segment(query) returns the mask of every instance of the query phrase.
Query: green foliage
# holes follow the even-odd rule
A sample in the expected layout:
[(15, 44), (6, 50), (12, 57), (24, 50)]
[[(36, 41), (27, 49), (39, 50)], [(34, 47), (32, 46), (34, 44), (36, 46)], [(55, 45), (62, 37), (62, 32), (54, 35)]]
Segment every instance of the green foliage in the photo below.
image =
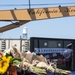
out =
[(15, 66), (21, 63), (22, 61), (22, 59), (16, 58), (12, 58), (11, 63)]
[(9, 53), (5, 53), (7, 54), (4, 56), (8, 57), (11, 56), (12, 57)]
[(42, 75), (47, 74), (46, 70), (45, 69), (37, 68), (39, 67), (34, 67), (33, 70), (34, 73), (39, 74), (44, 74)]

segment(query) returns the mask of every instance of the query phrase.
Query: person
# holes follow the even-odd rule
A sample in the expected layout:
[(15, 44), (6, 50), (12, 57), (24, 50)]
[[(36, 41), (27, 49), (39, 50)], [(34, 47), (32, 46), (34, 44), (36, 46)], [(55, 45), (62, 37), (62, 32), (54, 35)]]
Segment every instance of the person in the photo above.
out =
[(71, 70), (72, 63), (72, 59), (73, 51), (72, 46), (73, 46), (71, 42), (70, 44), (68, 44), (66, 49), (64, 50), (63, 55), (65, 60), (66, 68), (67, 70)]

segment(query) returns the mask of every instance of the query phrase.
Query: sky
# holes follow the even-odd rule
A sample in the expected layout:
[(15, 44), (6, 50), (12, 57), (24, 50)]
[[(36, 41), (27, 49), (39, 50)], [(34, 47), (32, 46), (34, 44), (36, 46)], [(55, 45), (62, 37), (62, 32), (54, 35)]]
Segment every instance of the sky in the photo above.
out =
[[(75, 16), (71, 16), (73, 17), (64, 17), (60, 18), (48, 19), (41, 20), (31, 21), (17, 28), (1, 33), (0, 34), (0, 38), (20, 38), (20, 36), (23, 37), (23, 28), (26, 27), (27, 27), (28, 33), (27, 31), (28, 35), (28, 38), (33, 37), (37, 37), (52, 38), (58, 38), (75, 39), (75, 24), (74, 26), (75, 22)], [(51, 5), (45, 6), (41, 5), (43, 6), (31, 6), (31, 8), (36, 8), (51, 7), (58, 7), (60, 5), (63, 6), (74, 6), (75, 4), (67, 4), (63, 5), (60, 3), (75, 3), (75, 1), (73, 0), (30, 0), (30, 3), (33, 4), (52, 4), (59, 3), (59, 5)], [(29, 2), (29, 0), (0, 0), (0, 5), (15, 5), (28, 4)], [(8, 10), (16, 8), (19, 9), (25, 9), (30, 7), (28, 6), (0, 6), (0, 10)], [(0, 27), (4, 26), (12, 22), (5, 22), (1, 21), (0, 23)]]

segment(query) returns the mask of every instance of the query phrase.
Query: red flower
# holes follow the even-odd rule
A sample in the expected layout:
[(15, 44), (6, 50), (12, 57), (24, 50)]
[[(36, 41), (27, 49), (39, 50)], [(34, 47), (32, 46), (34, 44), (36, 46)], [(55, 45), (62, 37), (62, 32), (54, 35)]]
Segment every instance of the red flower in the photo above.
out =
[(2, 54), (0, 51), (0, 56), (1, 58)]

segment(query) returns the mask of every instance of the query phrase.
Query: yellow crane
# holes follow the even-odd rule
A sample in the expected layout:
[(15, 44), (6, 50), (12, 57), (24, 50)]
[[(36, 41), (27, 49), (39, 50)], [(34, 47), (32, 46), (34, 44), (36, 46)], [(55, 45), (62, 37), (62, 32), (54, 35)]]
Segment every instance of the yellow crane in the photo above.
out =
[(26, 9), (21, 9), (7, 10), (0, 10), (0, 21), (18, 21), (18, 22), (10, 24), (11, 25), (5, 25), (7, 26), (0, 27), (0, 33), (6, 31), (20, 26), (30, 21), (36, 20), (47, 19), (55, 18), (64, 17), (75, 16), (75, 6), (63, 6), (65, 7), (58, 6), (60, 7), (56, 7), (44, 8), (40, 8)]

